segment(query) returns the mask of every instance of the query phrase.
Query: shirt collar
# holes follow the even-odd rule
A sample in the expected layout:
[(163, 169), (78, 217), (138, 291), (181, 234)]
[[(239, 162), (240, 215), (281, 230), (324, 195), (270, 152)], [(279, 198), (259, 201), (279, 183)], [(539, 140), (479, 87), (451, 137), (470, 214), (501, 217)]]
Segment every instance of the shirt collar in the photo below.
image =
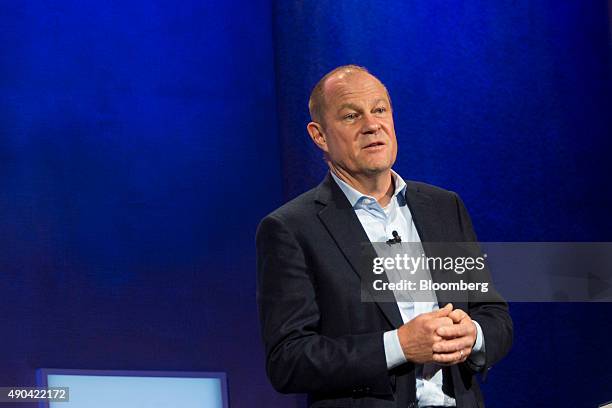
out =
[[(368, 198), (376, 202), (374, 197), (366, 195), (358, 191), (335, 175), (333, 171), (330, 172), (333, 178), (350, 202), (351, 206), (355, 207), (361, 199)], [(391, 169), (391, 172), (395, 188), (393, 196), (398, 198), (401, 204), (403, 204), (405, 195), (406, 183), (398, 173)]]

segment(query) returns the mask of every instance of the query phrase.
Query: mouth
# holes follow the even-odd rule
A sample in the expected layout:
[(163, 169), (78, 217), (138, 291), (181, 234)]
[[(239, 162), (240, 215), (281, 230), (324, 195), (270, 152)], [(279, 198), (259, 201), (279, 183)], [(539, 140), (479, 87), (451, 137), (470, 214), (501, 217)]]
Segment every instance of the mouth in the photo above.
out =
[(380, 149), (384, 147), (385, 145), (385, 143), (381, 141), (377, 141), (375, 142), (369, 143), (369, 144), (363, 147), (363, 149), (372, 150)]

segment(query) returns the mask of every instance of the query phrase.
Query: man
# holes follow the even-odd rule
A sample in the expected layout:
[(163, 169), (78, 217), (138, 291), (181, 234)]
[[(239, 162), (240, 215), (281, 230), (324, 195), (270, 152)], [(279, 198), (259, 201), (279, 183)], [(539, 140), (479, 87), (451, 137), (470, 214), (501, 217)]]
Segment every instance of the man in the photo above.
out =
[(406, 182), (391, 169), (398, 153), (390, 97), (384, 85), (364, 68), (351, 65), (336, 68), (322, 78), (313, 90), (309, 103), (311, 120), (306, 129), (314, 143), (322, 150), (330, 172), (322, 184), (284, 205), (263, 219), (257, 231), (258, 303), (269, 378), (277, 391), (289, 393), (308, 393), (310, 407), (418, 407), (439, 406), (480, 407), (484, 405), (474, 373), (485, 373), (510, 350), (512, 339), (512, 324), (506, 303), (500, 297), (494, 302), (476, 302), (472, 299), (439, 305), (435, 302), (367, 302), (362, 300), (362, 283), (372, 271), (373, 247), (364, 249), (363, 243), (384, 241), (393, 234), (417, 243), (476, 241), (467, 210), (456, 194), (422, 183)]

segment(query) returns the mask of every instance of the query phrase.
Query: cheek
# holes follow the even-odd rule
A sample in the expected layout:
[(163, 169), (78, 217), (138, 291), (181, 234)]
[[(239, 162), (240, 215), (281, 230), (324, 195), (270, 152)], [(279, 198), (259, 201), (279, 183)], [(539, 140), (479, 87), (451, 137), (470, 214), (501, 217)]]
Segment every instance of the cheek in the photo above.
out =
[(398, 145), (397, 140), (394, 134), (391, 134), (390, 138), (391, 140), (392, 147), (390, 151), (390, 155), (392, 160), (396, 160), (395, 159), (397, 156), (398, 149)]
[(357, 148), (355, 144), (350, 141), (343, 138), (336, 137), (332, 137), (327, 139), (328, 152), (332, 158), (338, 161), (345, 161), (348, 159), (354, 158), (359, 153), (359, 149)]
[(390, 137), (390, 138), (395, 149), (397, 150), (397, 139), (394, 131), (391, 128)]
[(341, 152), (345, 154), (353, 155), (354, 153), (359, 151), (359, 147), (358, 142), (348, 137), (344, 136), (341, 136), (334, 139), (334, 146), (336, 150)]

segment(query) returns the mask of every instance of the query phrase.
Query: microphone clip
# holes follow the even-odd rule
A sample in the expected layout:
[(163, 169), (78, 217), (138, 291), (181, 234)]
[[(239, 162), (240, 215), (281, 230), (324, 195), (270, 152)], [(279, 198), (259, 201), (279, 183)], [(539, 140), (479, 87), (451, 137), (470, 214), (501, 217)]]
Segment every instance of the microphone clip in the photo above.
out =
[(392, 231), (393, 238), (390, 239), (386, 241), (387, 244), (391, 246), (392, 245), (401, 243), (401, 238), (397, 231)]

